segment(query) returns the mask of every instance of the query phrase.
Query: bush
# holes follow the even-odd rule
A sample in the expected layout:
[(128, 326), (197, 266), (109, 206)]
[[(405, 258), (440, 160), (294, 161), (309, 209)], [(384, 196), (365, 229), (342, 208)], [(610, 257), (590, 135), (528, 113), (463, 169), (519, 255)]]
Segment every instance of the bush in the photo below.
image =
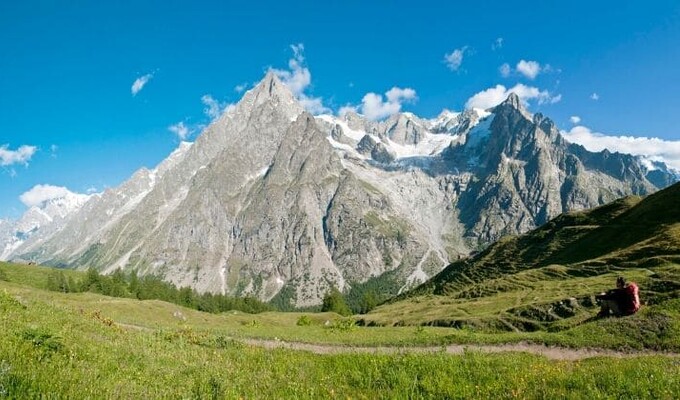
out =
[(310, 317), (306, 315), (303, 315), (299, 317), (296, 323), (297, 326), (308, 326), (312, 325), (312, 321)]
[(42, 360), (48, 357), (53, 353), (61, 351), (64, 346), (62, 343), (60, 338), (42, 329), (27, 329), (21, 335), (22, 339), (32, 344), (34, 348), (38, 349), (40, 352), (38, 359)]
[(332, 323), (332, 324), (328, 326), (328, 328), (334, 331), (348, 332), (351, 331), (355, 330), (357, 326), (354, 320), (352, 319), (340, 319), (342, 320), (337, 320)]

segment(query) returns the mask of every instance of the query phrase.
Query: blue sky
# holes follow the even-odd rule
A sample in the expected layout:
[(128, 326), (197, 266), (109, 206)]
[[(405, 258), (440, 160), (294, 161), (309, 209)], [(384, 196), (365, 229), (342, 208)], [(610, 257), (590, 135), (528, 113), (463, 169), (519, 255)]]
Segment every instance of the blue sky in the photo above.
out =
[[(0, 218), (16, 218), (27, 208), (18, 197), (38, 184), (62, 186), (79, 193), (118, 185), (142, 166), (153, 167), (179, 144), (178, 132), (193, 140), (200, 126), (211, 121), (206, 112), (211, 100), (218, 108), (239, 100), (241, 86), (251, 87), (270, 68), (287, 71), (290, 82), (303, 78), (297, 94), (335, 112), (348, 105), (378, 118), (398, 109), (431, 118), (445, 108), (458, 111), (470, 105), (485, 104), (513, 88), (523, 92), (531, 110), (549, 115), (567, 135), (595, 148), (607, 145), (620, 149), (644, 149), (653, 157), (680, 161), (680, 4), (676, 1), (632, 1), (512, 2), (504, 1), (446, 2), (421, 0), (417, 2), (343, 1), (311, 2), (220, 2), (197, 1), (75, 2), (41, 1), (0, 3)], [(148, 81), (133, 95), (133, 82), (146, 76)], [(383, 96), (394, 87), (391, 100)]]

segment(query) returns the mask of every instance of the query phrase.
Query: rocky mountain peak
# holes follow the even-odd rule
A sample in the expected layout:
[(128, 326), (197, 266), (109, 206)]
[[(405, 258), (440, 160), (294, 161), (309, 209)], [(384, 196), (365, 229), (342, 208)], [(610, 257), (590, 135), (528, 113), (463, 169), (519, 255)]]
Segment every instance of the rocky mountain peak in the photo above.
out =
[(288, 94), (292, 97), (292, 94), (288, 88), (282, 83), (278, 77), (275, 72), (270, 70), (268, 71), (263, 79), (255, 88), (256, 92), (265, 93), (271, 96), (283, 94)]
[(520, 98), (519, 97), (516, 93), (510, 93), (506, 100), (502, 103), (500, 104), (503, 104), (511, 106), (514, 108), (518, 109), (522, 109), (523, 105)]
[(507, 116), (514, 114), (519, 114), (525, 119), (532, 121), (532, 117), (521, 100), (518, 95), (514, 93), (510, 93), (506, 100), (489, 110), (495, 114), (499, 114)]
[(247, 92), (236, 106), (234, 114), (249, 115), (253, 108), (263, 104), (268, 103), (273, 107), (286, 114), (293, 120), (304, 110), (301, 104), (298, 102), (288, 86), (279, 78), (275, 72), (270, 70), (260, 82), (252, 89)]

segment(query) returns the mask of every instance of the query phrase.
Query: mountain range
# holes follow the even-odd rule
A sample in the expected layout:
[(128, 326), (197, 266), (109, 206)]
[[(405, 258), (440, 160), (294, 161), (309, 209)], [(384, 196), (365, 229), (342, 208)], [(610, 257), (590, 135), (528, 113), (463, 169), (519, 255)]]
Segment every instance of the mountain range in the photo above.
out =
[(183, 143), (153, 170), (142, 168), (120, 186), (76, 201), (65, 201), (67, 212), (57, 212), (47, 203), (30, 210), (19, 222), (0, 221), (0, 258), (38, 262), (55, 266), (82, 269), (92, 267), (108, 273), (117, 269), (136, 270), (141, 274), (156, 274), (180, 286), (190, 286), (200, 291), (252, 296), (292, 307), (316, 306), (331, 287), (347, 292), (369, 281), (380, 281), (389, 296), (423, 283), (452, 262), (480, 250), (504, 236), (526, 232), (565, 212), (595, 207), (627, 195), (651, 193), (678, 180), (678, 174), (659, 163), (651, 164), (631, 155), (603, 151), (596, 154), (563, 139), (554, 123), (542, 114), (530, 114), (516, 94), (489, 110), (473, 109), (459, 113), (446, 111), (432, 120), (401, 112), (377, 123), (351, 111), (343, 116), (311, 116), (272, 71), (264, 79), (204, 130), (194, 143)]

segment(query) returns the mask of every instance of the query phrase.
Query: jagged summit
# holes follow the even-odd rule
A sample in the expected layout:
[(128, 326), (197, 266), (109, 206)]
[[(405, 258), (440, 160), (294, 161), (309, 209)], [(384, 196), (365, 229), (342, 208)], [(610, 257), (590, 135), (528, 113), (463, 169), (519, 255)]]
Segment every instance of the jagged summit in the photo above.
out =
[(291, 120), (296, 119), (298, 115), (304, 111), (303, 107), (296, 99), (289, 87), (284, 83), (280, 79), (274, 71), (270, 70), (260, 82), (244, 94), (242, 98), (233, 109), (234, 114), (247, 115), (251, 113), (253, 109), (266, 103), (270, 104), (274, 108), (279, 108), (281, 112), (287, 115)]
[(525, 105), (520, 98), (516, 93), (510, 93), (507, 98), (503, 102), (496, 106), (488, 110), (493, 113), (506, 116), (510, 116), (514, 114), (519, 114), (525, 119), (532, 121), (532, 114), (527, 110)]
[(278, 96), (294, 98), (293, 94), (290, 90), (279, 78), (273, 70), (269, 70), (265, 75), (263, 79), (254, 87), (253, 91), (259, 94), (266, 94), (270, 96)]
[(523, 108), (523, 105), (521, 100), (517, 94), (513, 92), (509, 94), (507, 98), (502, 104), (508, 105), (513, 107), (517, 109), (519, 109)]

